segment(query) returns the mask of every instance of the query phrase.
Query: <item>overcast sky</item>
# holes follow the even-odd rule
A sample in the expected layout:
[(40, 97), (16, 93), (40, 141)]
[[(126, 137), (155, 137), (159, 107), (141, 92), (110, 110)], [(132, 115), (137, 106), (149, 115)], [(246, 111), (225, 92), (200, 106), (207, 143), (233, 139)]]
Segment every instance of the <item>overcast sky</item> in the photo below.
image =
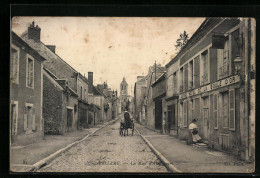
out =
[(129, 94), (133, 95), (134, 85), (137, 76), (142, 75), (146, 75), (148, 71), (148, 67), (154, 64), (155, 60), (157, 64), (165, 65), (174, 57), (176, 52), (174, 45), (176, 40), (183, 31), (186, 30), (190, 38), (204, 20), (204, 18), (192, 18), (152, 17), (101, 17), (16, 17), (12, 19), (12, 30), (20, 36), (27, 28), (33, 20), (41, 29), (41, 41), (47, 45), (56, 45), (56, 53), (64, 60), (71, 65), (74, 69), (87, 76), (88, 71), (94, 72), (94, 84), (99, 84), (107, 81), (109, 87), (113, 90), (118, 90), (124, 75), (128, 83)]

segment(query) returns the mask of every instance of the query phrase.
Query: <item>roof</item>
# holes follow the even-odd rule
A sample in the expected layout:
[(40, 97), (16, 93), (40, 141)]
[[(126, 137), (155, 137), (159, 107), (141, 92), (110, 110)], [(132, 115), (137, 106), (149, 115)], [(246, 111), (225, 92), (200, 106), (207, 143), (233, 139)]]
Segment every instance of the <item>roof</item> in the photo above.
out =
[(59, 79), (52, 73), (46, 68), (44, 66), (43, 70), (54, 80), (52, 80), (54, 84), (55, 81), (55, 84), (61, 87), (64, 91), (68, 90), (72, 93), (71, 94), (77, 97), (78, 95), (75, 91), (68, 86), (61, 85), (57, 80), (62, 80), (60, 79)]
[(55, 53), (48, 48), (44, 43), (40, 42), (36, 42), (32, 39), (29, 39), (27, 34), (29, 34), (25, 31), (22, 35), (22, 39), (31, 47), (35, 50), (43, 57), (48, 60), (49, 59), (53, 59), (61, 61), (65, 64), (72, 70), (74, 71), (72, 72), (78, 73), (77, 71), (66, 62), (60, 57)]
[(165, 73), (161, 74), (161, 75), (156, 81), (151, 84), (152, 88), (153, 87), (161, 81), (165, 80)]
[(186, 44), (179, 52), (170, 62), (165, 65), (167, 69), (170, 65), (172, 65), (176, 61), (181, 58), (183, 54), (184, 54), (195, 44), (207, 34), (207, 32), (223, 20), (225, 19), (223, 18), (206, 18), (204, 21), (192, 36), (188, 41)]
[(93, 94), (96, 95), (101, 95), (105, 97), (106, 97), (104, 93), (99, 90), (99, 89), (94, 86), (93, 87)]
[(12, 30), (11, 35), (11, 37), (12, 43), (16, 41), (17, 42), (22, 44), (20, 45), (22, 45), (26, 48), (30, 50), (33, 56), (36, 56), (36, 59), (41, 61), (45, 61), (46, 59), (41, 55), (33, 48), (25, 41), (21, 38), (14, 32)]

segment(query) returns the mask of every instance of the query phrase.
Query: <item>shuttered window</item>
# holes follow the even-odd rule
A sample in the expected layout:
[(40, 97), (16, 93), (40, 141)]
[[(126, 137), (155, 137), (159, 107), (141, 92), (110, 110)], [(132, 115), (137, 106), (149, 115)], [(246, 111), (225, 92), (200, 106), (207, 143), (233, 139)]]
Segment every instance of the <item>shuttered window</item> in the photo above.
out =
[(11, 53), (11, 59), (10, 63), (11, 61), (10, 66), (11, 64), (10, 77), (12, 82), (18, 84), (19, 82), (19, 48), (13, 45), (12, 44)]
[(187, 109), (188, 103), (186, 100), (183, 105), (183, 126), (186, 127), (187, 127)]
[(229, 92), (224, 92), (222, 96), (223, 98), (222, 102), (223, 112), (222, 117), (223, 115), (222, 119), (223, 117), (223, 126), (224, 128), (228, 128), (229, 126), (229, 103), (228, 98), (229, 100), (228, 93)]
[(235, 129), (235, 94), (234, 90), (230, 90), (229, 93), (229, 129), (234, 131)]
[(214, 129), (218, 129), (218, 94), (215, 94), (213, 100), (213, 110), (214, 124)]
[(28, 57), (27, 60), (27, 87), (33, 88), (34, 82), (34, 61), (32, 57)]
[(17, 135), (18, 121), (18, 103), (16, 100), (11, 106), (11, 131), (12, 135)]
[(208, 66), (209, 61), (208, 56), (209, 56), (208, 54), (208, 50), (204, 51), (201, 55), (202, 65), (202, 72), (201, 85), (203, 85), (207, 83), (208, 83), (209, 76), (208, 72), (208, 68), (209, 64)]

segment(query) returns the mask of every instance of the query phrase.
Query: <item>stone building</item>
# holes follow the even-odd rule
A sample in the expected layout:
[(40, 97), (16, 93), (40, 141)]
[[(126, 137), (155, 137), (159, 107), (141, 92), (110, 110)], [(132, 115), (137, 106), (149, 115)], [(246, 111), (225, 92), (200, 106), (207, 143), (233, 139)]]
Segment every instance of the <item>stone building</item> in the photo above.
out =
[(155, 103), (153, 102), (152, 87), (152, 83), (156, 81), (164, 72), (165, 74), (165, 67), (162, 67), (159, 65), (154, 64), (153, 66), (150, 66), (148, 71), (147, 78), (147, 86), (145, 94), (144, 103), (143, 102), (144, 110), (143, 115), (145, 115), (145, 125), (150, 128), (155, 129)]
[(138, 76), (137, 79), (136, 83), (135, 81), (134, 92), (134, 110), (134, 116), (137, 121), (141, 123), (142, 121), (142, 112), (141, 114), (142, 108), (142, 102), (144, 99), (144, 97), (147, 85), (147, 77), (145, 76)]
[[(151, 85), (152, 89), (152, 97), (154, 102), (155, 110), (155, 123), (154, 128), (163, 132), (163, 125), (166, 126), (166, 119), (164, 123), (163, 120), (166, 115), (167, 110), (166, 107), (166, 103), (165, 99), (166, 95), (166, 86), (165, 73), (164, 73)], [(169, 133), (169, 128), (168, 131)]]
[(32, 48), (23, 40), (17, 35), (13, 32), (11, 32), (10, 67), (10, 134), (11, 138), (10, 140), (12, 144), (15, 143), (34, 142), (35, 140), (43, 138), (44, 134), (43, 130), (44, 124), (42, 114), (42, 106), (43, 100), (42, 96), (43, 90), (43, 62), (46, 60), (39, 53)]
[(182, 49), (166, 66), (167, 70), (167, 85), (166, 98), (168, 110), (168, 119), (175, 120), (175, 128), (180, 138), (186, 138), (188, 133), (188, 127), (192, 119), (196, 119), (200, 134), (203, 139), (210, 147), (237, 155), (246, 160), (254, 159), (254, 128), (255, 121), (254, 112), (250, 106), (250, 101), (253, 101), (252, 95), (254, 92), (254, 82), (255, 57), (255, 23), (254, 19), (244, 18), (207, 18), (201, 25)]
[(88, 127), (88, 112), (89, 108), (88, 99), (88, 89), (89, 83), (85, 76), (84, 76), (78, 72), (56, 54), (55, 47), (54, 45), (45, 45), (41, 40), (41, 29), (37, 24), (36, 27), (33, 21), (26, 31), (21, 36), (24, 41), (46, 59), (46, 62), (44, 63), (44, 67), (59, 79), (67, 80), (67, 86), (77, 93), (78, 97), (78, 118), (79, 120), (78, 125), (84, 127)]
[(45, 134), (63, 134), (70, 131), (76, 130), (78, 126), (78, 97), (77, 93), (70, 88), (67, 81), (63, 79), (59, 79), (46, 68), (44, 68), (43, 75), (43, 110), (44, 126), (44, 130)]

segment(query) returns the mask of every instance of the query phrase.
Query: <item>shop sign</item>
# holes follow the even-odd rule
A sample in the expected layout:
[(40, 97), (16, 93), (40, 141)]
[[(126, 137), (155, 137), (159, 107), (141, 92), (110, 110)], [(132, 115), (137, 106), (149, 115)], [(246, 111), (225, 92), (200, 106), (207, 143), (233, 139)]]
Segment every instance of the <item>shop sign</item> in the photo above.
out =
[(232, 84), (234, 84), (240, 81), (240, 77), (237, 75), (235, 76), (229, 77), (216, 82), (196, 89), (185, 93), (181, 94), (179, 99), (187, 98), (188, 97), (206, 92), (220, 88), (231, 85)]

